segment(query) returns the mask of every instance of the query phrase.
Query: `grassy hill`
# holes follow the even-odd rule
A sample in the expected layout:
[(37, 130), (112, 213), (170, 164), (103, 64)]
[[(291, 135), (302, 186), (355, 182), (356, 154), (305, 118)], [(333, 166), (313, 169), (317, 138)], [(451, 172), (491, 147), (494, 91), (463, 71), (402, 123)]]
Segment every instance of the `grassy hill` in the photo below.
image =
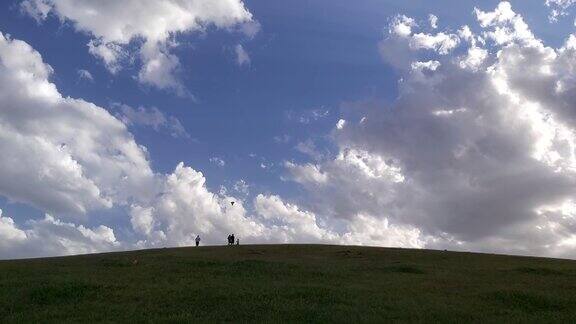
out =
[(576, 322), (576, 261), (437, 251), (314, 245), (273, 245), (260, 246), (180, 248), (0, 262), (0, 322), (36, 322), (119, 321), (142, 322), (160, 321), (181, 322), (259, 322), (263, 321), (350, 322), (414, 321), (421, 322), (505, 321)]

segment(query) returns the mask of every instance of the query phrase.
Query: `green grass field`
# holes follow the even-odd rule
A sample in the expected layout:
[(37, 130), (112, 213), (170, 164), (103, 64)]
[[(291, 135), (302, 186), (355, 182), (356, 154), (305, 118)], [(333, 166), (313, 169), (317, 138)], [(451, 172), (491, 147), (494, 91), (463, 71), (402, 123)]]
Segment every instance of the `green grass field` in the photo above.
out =
[(211, 247), (164, 249), (28, 260), (0, 261), (0, 322), (191, 322), (363, 322), (397, 321), (402, 322), (576, 322), (576, 261), (437, 251), (314, 245), (271, 245), (267, 246)]

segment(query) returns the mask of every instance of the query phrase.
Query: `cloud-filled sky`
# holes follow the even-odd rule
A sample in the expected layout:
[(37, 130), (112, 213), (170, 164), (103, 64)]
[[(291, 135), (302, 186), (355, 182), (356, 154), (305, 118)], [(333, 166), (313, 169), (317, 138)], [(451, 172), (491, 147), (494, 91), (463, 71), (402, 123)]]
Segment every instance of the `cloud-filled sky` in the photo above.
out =
[(434, 1), (366, 0), (355, 2), (336, 0), (305, 1), (199, 0), (12, 0), (0, 5), (0, 259), (74, 254), (129, 249), (190, 245), (198, 234), (204, 244), (224, 244), (226, 235), (233, 233), (244, 243), (326, 243), (458, 250), (576, 258), (576, 45), (575, 0), (511, 1)]

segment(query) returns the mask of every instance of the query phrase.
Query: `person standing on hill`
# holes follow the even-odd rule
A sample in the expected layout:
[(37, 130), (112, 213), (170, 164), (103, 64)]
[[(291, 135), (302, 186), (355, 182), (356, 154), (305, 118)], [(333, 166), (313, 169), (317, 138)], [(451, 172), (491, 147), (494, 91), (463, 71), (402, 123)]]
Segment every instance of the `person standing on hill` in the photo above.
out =
[(200, 243), (201, 239), (199, 235), (198, 234), (195, 240), (196, 247), (198, 247)]

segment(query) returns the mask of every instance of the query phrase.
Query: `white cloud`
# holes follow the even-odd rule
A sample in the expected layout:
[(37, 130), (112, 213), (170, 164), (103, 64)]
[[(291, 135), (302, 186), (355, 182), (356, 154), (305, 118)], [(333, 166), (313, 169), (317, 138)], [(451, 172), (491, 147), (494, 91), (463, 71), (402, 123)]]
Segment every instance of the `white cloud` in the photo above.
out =
[(127, 59), (132, 57), (130, 43), (138, 39), (142, 40), (142, 45), (135, 50), (143, 64), (138, 75), (139, 82), (161, 89), (171, 89), (181, 95), (187, 95), (186, 91), (175, 75), (180, 65), (179, 60), (175, 55), (170, 53), (171, 47), (178, 45), (173, 40), (179, 33), (202, 32), (209, 26), (230, 30), (233, 26), (240, 26), (242, 32), (251, 38), (259, 31), (259, 24), (255, 23), (250, 12), (246, 8), (241, 0), (136, 0), (114, 1), (66, 0), (24, 0), (21, 5), (22, 9), (38, 21), (45, 20), (51, 12), (61, 20), (72, 22), (76, 30), (84, 32), (93, 38), (88, 45), (90, 53), (102, 59), (108, 69), (113, 73), (119, 71)]
[(330, 229), (326, 220), (320, 220), (317, 215), (312, 212), (304, 210), (294, 204), (287, 203), (278, 196), (272, 195), (268, 196), (260, 194), (254, 199), (254, 209), (264, 220), (273, 222), (267, 228), (268, 235), (273, 241), (287, 243), (295, 242), (306, 243), (322, 243), (356, 245), (385, 246), (415, 248), (421, 248), (425, 246), (425, 239), (417, 228), (406, 226), (400, 226), (390, 225), (386, 219), (363, 215), (356, 215), (346, 226), (342, 233)]
[(71, 223), (63, 222), (47, 214), (44, 219), (28, 221), (26, 228), (18, 228), (10, 217), (1, 217), (1, 209), (0, 211), (0, 259), (16, 258), (81, 254), (117, 250), (123, 247), (117, 240), (112, 229), (103, 225), (93, 228), (89, 228)]
[(94, 79), (92, 75), (88, 70), (80, 69), (76, 72), (78, 73), (78, 77), (82, 80), (86, 80), (92, 82), (94, 81)]
[(389, 33), (401, 37), (409, 37), (412, 33), (412, 28), (417, 26), (417, 25), (413, 18), (408, 17), (404, 15), (397, 15), (392, 21), (390, 25)]
[(414, 227), (404, 226), (397, 226), (389, 224), (388, 219), (363, 215), (359, 214), (349, 223), (347, 232), (342, 235), (341, 244), (352, 245), (386, 246), (390, 247), (421, 248), (425, 247), (426, 241), (421, 235), (420, 230)]
[(522, 16), (514, 12), (510, 3), (502, 0), (494, 11), (486, 12), (476, 8), (474, 11), (481, 27), (487, 29), (483, 34), (487, 39), (491, 39), (499, 45), (508, 44), (512, 42), (521, 42), (527, 45), (537, 45), (540, 41), (535, 38), (529, 27), (524, 21)]
[(251, 61), (250, 57), (248, 53), (241, 44), (237, 44), (235, 47), (235, 52), (237, 65), (239, 66), (250, 65)]
[(180, 96), (187, 96), (189, 95), (183, 85), (176, 79), (175, 74), (180, 66), (180, 62), (177, 56), (170, 54), (166, 44), (150, 43), (145, 43), (141, 49), (141, 58), (143, 61), (143, 65), (138, 75), (139, 81), (145, 84), (151, 85), (161, 89), (172, 89)]
[(162, 196), (149, 207), (132, 206), (132, 222), (136, 232), (142, 235), (142, 239), (137, 246), (178, 246), (192, 244), (195, 236), (200, 235), (206, 244), (224, 244), (226, 235), (233, 233), (245, 243), (279, 242), (284, 243), (333, 243), (419, 247), (423, 246), (423, 239), (417, 229), (406, 226), (389, 225), (387, 221), (367, 216), (360, 215), (340, 233), (331, 229), (326, 219), (320, 219), (315, 213), (303, 209), (296, 205), (283, 201), (279, 196), (258, 194), (253, 200), (255, 215), (248, 215), (244, 207), (244, 201), (236, 197), (226, 196), (225, 191), (218, 194), (211, 193), (205, 186), (205, 179), (201, 173), (180, 164), (173, 173), (167, 177)]
[(0, 209), (0, 250), (7, 249), (7, 245), (13, 244), (15, 242), (20, 242), (26, 240), (27, 237), (25, 232), (17, 228), (12, 218), (2, 216), (2, 212)]
[(153, 207), (144, 208), (136, 205), (133, 205), (130, 212), (131, 219), (130, 219), (132, 227), (136, 233), (139, 233), (148, 236), (152, 233), (153, 228), (156, 226), (153, 215), (154, 211)]
[(124, 123), (129, 126), (133, 125), (149, 127), (158, 132), (165, 132), (176, 138), (190, 138), (190, 135), (180, 121), (175, 117), (167, 115), (155, 107), (147, 108), (143, 107), (133, 108), (124, 104), (115, 104), (112, 106), (120, 111), (116, 116)]
[(240, 30), (248, 39), (252, 39), (259, 33), (261, 29), (261, 25), (258, 21), (254, 20), (251, 20), (240, 25)]
[(226, 162), (222, 159), (218, 157), (211, 157), (209, 160), (210, 162), (215, 164), (216, 165), (220, 167), (224, 167), (226, 164)]
[(109, 208), (115, 203), (121, 204), (135, 197), (144, 197), (154, 180), (144, 149), (138, 145), (122, 123), (109, 114), (106, 110), (86, 101), (62, 96), (48, 79), (53, 69), (43, 62), (40, 54), (23, 41), (9, 39), (0, 33), (0, 95), (0, 150), (11, 153), (0, 155), (0, 176), (3, 180), (0, 186), (0, 193), (12, 200), (30, 204), (48, 212), (71, 214), (82, 214), (92, 209)]
[(434, 71), (440, 67), (440, 63), (441, 62), (433, 60), (435, 61), (428, 61), (424, 62), (418, 61), (412, 63), (412, 70), (417, 71), (422, 71), (427, 70)]
[(246, 197), (249, 195), (250, 191), (250, 187), (246, 182), (245, 180), (241, 179), (234, 183), (233, 188), (234, 192), (238, 194), (242, 197)]
[(299, 142), (295, 147), (296, 150), (310, 157), (315, 160), (319, 160), (323, 158), (324, 157), (324, 153), (323, 153), (317, 148), (315, 142), (310, 139), (307, 140), (303, 142)]
[(438, 17), (432, 14), (430, 14), (429, 17), (429, 21), (431, 28), (436, 29), (438, 28)]
[(317, 184), (320, 185), (328, 180), (327, 175), (323, 173), (319, 170), (318, 166), (312, 164), (298, 165), (291, 162), (286, 162), (285, 165), (286, 169), (290, 172), (293, 179), (298, 182), (303, 183)]
[(264, 240), (265, 227), (247, 215), (241, 199), (212, 193), (205, 186), (206, 180), (202, 174), (180, 163), (172, 174), (167, 176), (161, 190), (162, 194), (147, 206), (132, 206), (132, 223), (138, 232), (144, 234), (140, 245), (145, 246), (172, 245), (180, 246), (192, 244), (196, 235), (201, 235), (203, 241), (207, 244), (224, 244), (227, 235), (233, 233), (244, 241)]
[(269, 169), (273, 167), (273, 163), (271, 163), (261, 162), (259, 166), (260, 166), (261, 169)]
[(422, 33), (412, 35), (412, 38), (410, 43), (410, 47), (416, 49), (430, 49), (436, 51), (440, 54), (444, 55), (447, 54), (456, 47), (458, 46), (460, 41), (458, 36), (454, 34), (448, 34), (441, 32), (434, 35)]
[(462, 68), (470, 69), (474, 71), (480, 69), (485, 61), (488, 57), (488, 50), (479, 47), (473, 46), (468, 49), (467, 56), (459, 62)]
[(388, 28), (385, 33), (385, 39), (379, 43), (379, 49), (380, 53), (385, 60), (393, 66), (400, 69), (409, 69), (415, 57), (414, 51), (423, 49), (432, 51), (442, 55), (446, 55), (460, 45), (460, 37), (456, 34), (441, 32), (434, 34), (423, 33), (423, 32), (416, 33), (413, 31), (419, 27), (416, 23), (414, 19), (403, 15), (399, 15), (392, 19)]
[(317, 218), (315, 214), (307, 211), (300, 210), (298, 206), (286, 203), (278, 196), (267, 196), (259, 194), (255, 199), (254, 207), (257, 214), (261, 216), (266, 220), (275, 222), (269, 227), (270, 234), (274, 241), (278, 241), (286, 243), (293, 242), (311, 243), (318, 242), (328, 242), (337, 240), (338, 235), (325, 228), (319, 226)]
[(40, 23), (47, 18), (52, 8), (52, 6), (47, 2), (43, 0), (30, 0), (21, 2), (21, 10), (25, 13), (29, 15), (36, 20), (37, 23)]
[(122, 68), (122, 64), (128, 59), (129, 55), (128, 51), (121, 46), (117, 44), (113, 43), (104, 43), (100, 40), (92, 40), (87, 44), (89, 53), (101, 59), (108, 71), (115, 75)]

